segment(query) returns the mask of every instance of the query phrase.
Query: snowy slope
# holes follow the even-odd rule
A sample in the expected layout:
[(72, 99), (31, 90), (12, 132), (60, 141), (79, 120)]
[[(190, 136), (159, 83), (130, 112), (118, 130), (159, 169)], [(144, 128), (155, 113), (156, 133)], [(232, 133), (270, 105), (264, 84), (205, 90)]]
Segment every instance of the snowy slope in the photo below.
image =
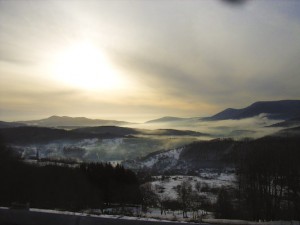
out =
[(184, 149), (184, 147), (180, 147), (182, 148), (177, 148), (166, 151), (149, 154), (149, 155), (142, 159), (124, 161), (122, 164), (127, 168), (135, 170), (144, 169), (149, 169), (158, 170), (162, 172), (165, 171), (169, 170), (175, 167), (179, 164), (181, 154)]
[(191, 143), (183, 147), (171, 149), (166, 151), (162, 151), (154, 152), (150, 154), (143, 158), (132, 160), (128, 160), (122, 163), (125, 167), (134, 170), (144, 170), (149, 171), (155, 174), (173, 174), (192, 175), (197, 174), (199, 170), (209, 168), (215, 169), (219, 168), (219, 169), (227, 167), (234, 167), (233, 154), (234, 154), (233, 150), (234, 148), (235, 142), (231, 140), (214, 140), (205, 142), (201, 141)]
[(180, 155), (183, 149), (184, 148), (179, 148), (175, 149), (160, 153), (160, 154), (155, 155), (152, 157), (147, 158), (146, 160), (141, 163), (142, 166), (150, 168), (154, 166), (154, 165), (158, 163), (162, 160), (168, 159), (172, 164), (175, 164), (179, 158)]

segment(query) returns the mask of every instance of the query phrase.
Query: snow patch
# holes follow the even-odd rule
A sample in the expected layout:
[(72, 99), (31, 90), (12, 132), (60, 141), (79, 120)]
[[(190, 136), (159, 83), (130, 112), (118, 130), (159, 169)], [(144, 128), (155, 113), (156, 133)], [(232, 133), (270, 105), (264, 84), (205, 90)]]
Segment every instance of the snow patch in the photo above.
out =
[(182, 147), (183, 148), (179, 148), (175, 149), (160, 153), (150, 157), (143, 162), (142, 161), (142, 166), (149, 168), (153, 167), (157, 162), (164, 159), (168, 159), (170, 161), (177, 161), (179, 158), (181, 153), (184, 148)]
[[(177, 199), (178, 195), (176, 190), (177, 186), (182, 184), (182, 182), (189, 182), (194, 190), (198, 192), (200, 196), (204, 196), (214, 203), (217, 199), (217, 193), (211, 193), (212, 189), (218, 189), (222, 187), (234, 187), (236, 183), (236, 178), (234, 173), (221, 173), (216, 176), (212, 177), (208, 177), (209, 172), (205, 172), (206, 177), (205, 178), (197, 176), (185, 176), (181, 175), (169, 176), (153, 176), (154, 181), (151, 182), (152, 186), (154, 187), (155, 191), (161, 199)], [(200, 190), (197, 190), (196, 186), (197, 183), (200, 184)]]

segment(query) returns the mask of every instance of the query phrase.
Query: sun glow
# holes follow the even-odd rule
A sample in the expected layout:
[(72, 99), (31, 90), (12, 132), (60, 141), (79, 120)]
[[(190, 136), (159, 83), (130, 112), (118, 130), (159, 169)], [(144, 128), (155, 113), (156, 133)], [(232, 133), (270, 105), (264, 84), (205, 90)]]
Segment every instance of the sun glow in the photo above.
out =
[(111, 64), (100, 49), (97, 48), (88, 42), (82, 42), (75, 44), (61, 52), (56, 58), (52, 70), (54, 75), (57, 80), (71, 86), (83, 89), (92, 90), (108, 90), (117, 89), (124, 85), (123, 79), (119, 76), (117, 71)]

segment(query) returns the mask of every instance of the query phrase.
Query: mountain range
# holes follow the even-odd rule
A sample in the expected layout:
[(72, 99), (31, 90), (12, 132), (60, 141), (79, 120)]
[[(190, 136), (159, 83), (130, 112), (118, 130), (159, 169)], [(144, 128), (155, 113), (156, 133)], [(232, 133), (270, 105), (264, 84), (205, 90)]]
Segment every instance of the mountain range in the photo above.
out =
[(256, 102), (246, 108), (238, 109), (229, 108), (214, 115), (214, 116), (206, 118), (206, 120), (225, 120), (232, 119), (234, 120), (239, 119), (243, 119), (261, 115), (263, 114), (266, 118), (273, 119), (283, 120), (290, 119), (296, 117), (300, 115), (300, 100), (283, 100), (279, 101), (264, 101)]
[(95, 119), (91, 119), (84, 117), (78, 117), (58, 116), (52, 116), (50, 117), (45, 119), (26, 121), (18, 121), (18, 123), (26, 124), (26, 125), (30, 126), (51, 127), (76, 127), (95, 126), (116, 126), (132, 124), (124, 121), (110, 120)]
[(299, 117), (300, 113), (300, 100), (282, 100), (278, 101), (262, 101), (256, 102), (244, 108), (240, 109), (228, 108), (212, 116), (208, 117), (202, 117), (204, 118), (198, 117), (188, 118), (172, 117), (168, 116), (148, 121), (145, 123), (173, 123), (188, 122), (192, 122), (196, 120), (208, 121), (229, 120), (236, 120), (249, 118), (261, 115), (270, 119), (285, 120), (293, 119), (294, 118)]
[[(145, 122), (145, 124), (150, 124), (171, 123), (178, 124), (187, 122), (192, 123), (202, 121), (234, 120), (249, 118), (257, 116), (262, 116), (266, 117), (270, 119), (285, 120), (290, 120), (283, 124), (279, 124), (276, 126), (285, 126), (290, 125), (298, 121), (299, 123), (300, 109), (300, 100), (281, 100), (279, 101), (262, 101), (256, 102), (244, 108), (240, 109), (228, 108), (210, 117), (206, 117), (202, 118), (200, 117), (186, 118), (174, 117), (168, 116), (152, 120)], [(84, 117), (53, 116), (43, 119), (26, 121), (8, 122), (0, 121), (0, 128), (10, 127), (27, 126), (52, 127), (63, 128), (76, 128), (81, 127), (104, 126), (121, 126), (132, 125), (133, 123), (128, 122), (124, 121), (112, 120), (95, 119), (91, 119)]]

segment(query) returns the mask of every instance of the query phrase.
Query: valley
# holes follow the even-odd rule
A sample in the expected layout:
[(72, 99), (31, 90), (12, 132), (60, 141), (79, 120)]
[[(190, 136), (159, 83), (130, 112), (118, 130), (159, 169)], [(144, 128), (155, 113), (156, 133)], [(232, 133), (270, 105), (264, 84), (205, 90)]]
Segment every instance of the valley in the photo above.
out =
[[(89, 126), (92, 124), (76, 124), (62, 123), (62, 125), (68, 125), (64, 129), (55, 122), (57, 118), (60, 122), (64, 117), (51, 117), (40, 123), (35, 121), (36, 125), (32, 127), (32, 122), (2, 122), (0, 130), (1, 137), (15, 157), (31, 166), (41, 168), (56, 167), (80, 169), (86, 165), (104, 165), (112, 168), (133, 171), (139, 181), (139, 188), (142, 200), (143, 216), (148, 218), (173, 219), (184, 221), (189, 221), (200, 213), (207, 219), (217, 218), (218, 208), (220, 201), (220, 193), (226, 193), (230, 199), (230, 213), (241, 217), (241, 213), (236, 207), (238, 199), (239, 188), (247, 188), (247, 178), (248, 168), (243, 165), (254, 166), (249, 162), (272, 163), (264, 155), (260, 158), (252, 159), (252, 152), (260, 148), (259, 154), (265, 154), (269, 155), (273, 152), (284, 160), (290, 156), (283, 155), (283, 151), (290, 151), (291, 157), (295, 157), (296, 163), (299, 155), (295, 150), (298, 144), (299, 132), (299, 119), (286, 115), (285, 119), (274, 120), (272, 115), (256, 109), (254, 117), (216, 120), (223, 112), (211, 118), (183, 118), (167, 117), (138, 124), (127, 123), (122, 126), (116, 126), (109, 123), (105, 126)], [(111, 209), (107, 204), (101, 205), (101, 213), (122, 213), (123, 207), (117, 206)], [(284, 186), (280, 182), (274, 189), (282, 188), (293, 191), (292, 183)], [(285, 208), (285, 201), (293, 201), (288, 197), (280, 203)], [(176, 210), (183, 213), (183, 217), (175, 216)], [(285, 160), (279, 167), (287, 165)], [(287, 142), (290, 149), (286, 149), (285, 144)], [(40, 126), (47, 123), (48, 127)], [(67, 121), (73, 121), (68, 116)], [(224, 113), (228, 115), (228, 109)]]

